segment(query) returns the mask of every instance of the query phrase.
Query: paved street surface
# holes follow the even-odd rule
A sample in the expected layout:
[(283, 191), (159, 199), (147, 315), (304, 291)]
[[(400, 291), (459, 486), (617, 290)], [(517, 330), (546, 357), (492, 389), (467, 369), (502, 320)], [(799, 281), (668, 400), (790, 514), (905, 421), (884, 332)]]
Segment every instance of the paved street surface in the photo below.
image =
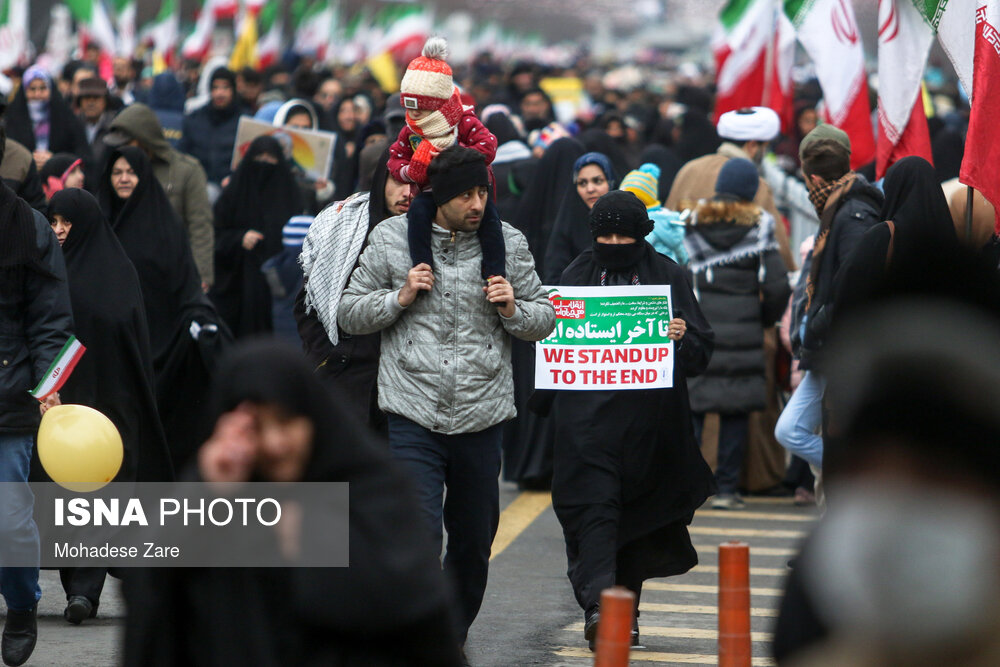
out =
[[(796, 508), (789, 499), (749, 499), (747, 509), (740, 512), (698, 511), (691, 530), (701, 564), (684, 576), (648, 582), (642, 597), (640, 627), (644, 650), (633, 650), (631, 665), (716, 664), (717, 547), (721, 543), (735, 538), (749, 543), (751, 548), (751, 595), (754, 665), (774, 664), (769, 657), (769, 639), (789, 558), (817, 515), (816, 508)], [(564, 572), (566, 565), (561, 530), (546, 493), (518, 493), (513, 484), (501, 484), (504, 511), (491, 565), (490, 582), (483, 608), (470, 634), (467, 648), (472, 664), (490, 666), (539, 665), (590, 665), (593, 658), (583, 638), (583, 618)], [(109, 666), (119, 664), (124, 611), (118, 581), (109, 578), (97, 618), (73, 627), (62, 619), (64, 600), (57, 572), (43, 572), (38, 646), (29, 665)]]

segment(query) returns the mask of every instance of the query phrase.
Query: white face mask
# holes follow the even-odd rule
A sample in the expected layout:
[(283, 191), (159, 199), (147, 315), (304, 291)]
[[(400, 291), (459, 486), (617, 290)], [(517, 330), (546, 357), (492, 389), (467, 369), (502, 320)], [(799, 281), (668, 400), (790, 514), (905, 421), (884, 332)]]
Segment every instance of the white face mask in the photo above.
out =
[(36, 113), (44, 111), (48, 104), (48, 102), (44, 100), (31, 100), (27, 102), (28, 107), (30, 112)]
[(852, 482), (829, 490), (831, 503), (803, 565), (803, 573), (819, 613), (836, 632), (888, 646), (912, 650), (975, 637), (995, 630), (1000, 611), (1000, 523), (996, 509), (969, 496), (915, 484), (879, 484)]

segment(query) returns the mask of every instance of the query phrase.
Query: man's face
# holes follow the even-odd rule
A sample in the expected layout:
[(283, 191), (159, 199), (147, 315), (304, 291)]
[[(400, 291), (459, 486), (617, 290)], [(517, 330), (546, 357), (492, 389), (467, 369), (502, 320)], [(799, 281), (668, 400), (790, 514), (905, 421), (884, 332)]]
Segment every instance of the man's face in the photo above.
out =
[(488, 186), (477, 186), (460, 194), (438, 207), (439, 219), (439, 224), (449, 230), (471, 232), (479, 229), (487, 201), (488, 191)]
[(105, 112), (107, 105), (105, 96), (87, 96), (79, 98), (79, 103), (81, 112), (88, 121), (93, 123), (100, 119), (101, 115)]
[(523, 98), (520, 105), (522, 118), (526, 120), (537, 118), (545, 118), (548, 107), (547, 102), (542, 94), (536, 92), (527, 95)]
[(74, 73), (71, 88), (71, 93), (74, 97), (78, 97), (80, 93), (79, 85), (82, 80), (96, 76), (96, 72), (87, 68), (81, 68)]
[(256, 82), (247, 82), (241, 77), (237, 77), (237, 83), (238, 93), (242, 99), (246, 100), (249, 104), (255, 104), (263, 89), (263, 84)]
[(412, 198), (410, 184), (398, 181), (390, 174), (386, 182), (384, 193), (386, 206), (391, 215), (395, 216), (404, 214), (408, 211)]
[(134, 72), (130, 61), (126, 58), (114, 58), (113, 65), (113, 74), (116, 83), (119, 87), (123, 87), (130, 83), (134, 80)]
[(234, 96), (234, 92), (230, 83), (224, 79), (217, 79), (212, 82), (211, 91), (211, 95), (212, 105), (218, 109), (222, 109), (231, 105)]

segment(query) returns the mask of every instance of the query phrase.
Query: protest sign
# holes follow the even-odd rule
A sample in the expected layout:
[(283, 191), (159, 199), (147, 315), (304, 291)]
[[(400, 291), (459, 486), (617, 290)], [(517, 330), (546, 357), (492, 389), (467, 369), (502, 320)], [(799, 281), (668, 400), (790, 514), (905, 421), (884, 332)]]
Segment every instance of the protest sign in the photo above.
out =
[(550, 336), (536, 344), (535, 388), (540, 389), (577, 390), (605, 390), (671, 388), (673, 383), (674, 345), (667, 335), (668, 324), (672, 316), (669, 285), (614, 287), (548, 287), (549, 298), (556, 311), (556, 327)]
[(242, 116), (239, 122), (231, 168), (235, 170), (252, 141), (260, 136), (268, 135), (273, 136), (283, 145), (286, 157), (312, 179), (329, 179), (332, 165), (333, 151), (337, 138), (336, 134), (328, 132), (274, 126), (268, 123), (256, 120), (248, 116)]

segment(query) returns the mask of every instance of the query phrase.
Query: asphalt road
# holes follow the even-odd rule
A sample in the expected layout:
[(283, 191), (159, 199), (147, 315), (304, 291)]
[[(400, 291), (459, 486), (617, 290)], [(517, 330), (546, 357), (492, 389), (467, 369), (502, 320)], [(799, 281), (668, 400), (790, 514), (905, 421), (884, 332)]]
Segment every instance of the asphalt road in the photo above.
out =
[[(683, 576), (647, 582), (642, 598), (640, 626), (644, 649), (632, 651), (631, 665), (716, 664), (717, 545), (735, 538), (748, 542), (751, 548), (751, 597), (754, 665), (773, 665), (769, 657), (769, 639), (786, 571), (785, 564), (817, 515), (816, 508), (796, 508), (789, 499), (749, 499), (745, 511), (727, 512), (700, 510), (690, 530), (699, 554), (700, 566)], [(467, 654), (475, 666), (549, 665), (590, 665), (593, 658), (583, 638), (582, 613), (577, 606), (565, 573), (566, 564), (561, 530), (546, 493), (519, 494), (512, 484), (501, 484), (503, 515), (491, 565), (490, 580), (484, 605), (468, 639)], [(43, 572), (38, 645), (29, 665), (99, 667), (120, 664), (124, 609), (117, 580), (108, 579), (97, 618), (75, 627), (63, 621), (64, 598), (56, 572)]]

